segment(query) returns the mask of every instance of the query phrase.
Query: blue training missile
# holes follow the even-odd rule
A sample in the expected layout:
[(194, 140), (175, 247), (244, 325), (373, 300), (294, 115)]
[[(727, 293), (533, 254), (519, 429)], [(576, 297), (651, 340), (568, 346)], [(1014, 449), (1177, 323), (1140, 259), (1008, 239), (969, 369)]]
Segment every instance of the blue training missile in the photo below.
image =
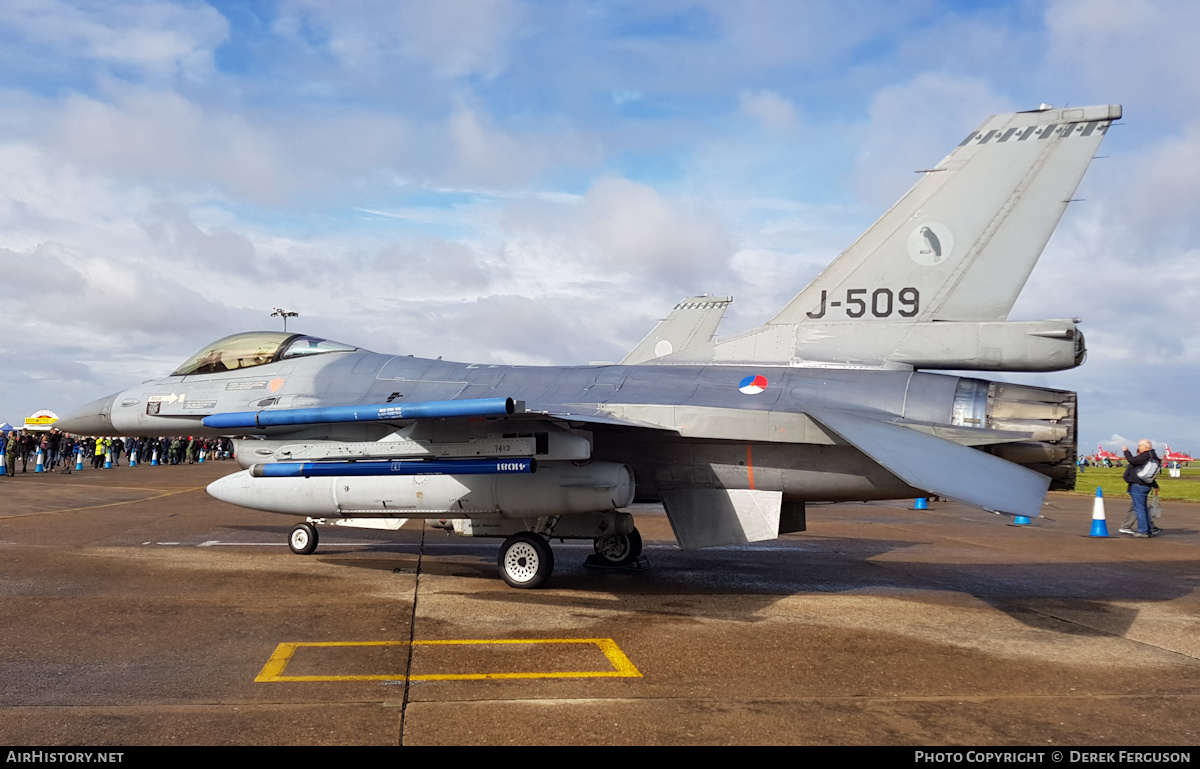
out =
[(511, 398), (488, 398), (421, 402), (404, 404), (389, 403), (354, 406), (344, 406), (235, 412), (209, 415), (202, 420), (203, 425), (210, 428), (227, 429), (310, 424), (387, 421), (393, 420), (472, 416), (502, 416), (516, 413), (516, 401)]
[(536, 461), (530, 457), (507, 459), (423, 460), (411, 461), (304, 462), (285, 462), (257, 464), (250, 468), (250, 475), (254, 477), (292, 478), (297, 477), (448, 475), (471, 475), (532, 473), (536, 471)]

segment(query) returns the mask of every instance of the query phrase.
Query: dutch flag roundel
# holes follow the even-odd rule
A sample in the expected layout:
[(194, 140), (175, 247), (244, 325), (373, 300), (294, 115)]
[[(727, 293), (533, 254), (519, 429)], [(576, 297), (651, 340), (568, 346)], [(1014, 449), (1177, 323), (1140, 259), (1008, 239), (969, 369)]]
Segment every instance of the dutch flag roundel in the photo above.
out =
[(761, 393), (768, 387), (768, 381), (764, 376), (758, 375), (750, 375), (741, 380), (739, 384), (739, 390), (744, 394), (753, 395)]

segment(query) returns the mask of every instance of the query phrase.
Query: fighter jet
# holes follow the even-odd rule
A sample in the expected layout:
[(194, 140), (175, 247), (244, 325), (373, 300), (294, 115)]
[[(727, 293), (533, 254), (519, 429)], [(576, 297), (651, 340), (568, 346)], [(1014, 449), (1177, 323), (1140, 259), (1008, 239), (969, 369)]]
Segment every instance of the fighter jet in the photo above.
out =
[(211, 483), (209, 494), (236, 505), (306, 518), (287, 538), (294, 553), (313, 553), (321, 524), (395, 529), (413, 517), (463, 536), (502, 538), (497, 567), (508, 585), (530, 588), (546, 584), (554, 568), (551, 538), (594, 540), (593, 562), (619, 568), (639, 562), (642, 541), (627, 506), (636, 501), (661, 501), (680, 547), (697, 548), (761, 541), (805, 529), (807, 503), (943, 496), (1009, 515), (1038, 516), (1048, 488), (1073, 488), (1076, 450), (1076, 393), (935, 371), (1056, 371), (1081, 365), (1087, 351), (1075, 320), (1008, 321), (1010, 310), (1108, 129), (1122, 115), (1119, 104), (996, 115), (972, 132), (789, 304), (762, 327), (721, 340), (713, 334), (730, 297), (693, 297), (685, 301), (619, 365), (548, 367), (471, 364), (379, 353), (303, 334), (252, 332), (225, 337), (194, 354), (170, 375), (97, 400), (59, 423), (69, 433), (240, 436), (236, 458), (245, 469)]
[(1162, 460), (1167, 463), (1176, 462), (1186, 464), (1196, 460), (1185, 452), (1173, 452), (1167, 443)]
[(1123, 455), (1108, 451), (1103, 448), (1102, 444), (1097, 443), (1097, 451), (1089, 458), (1094, 462), (1098, 464), (1103, 462), (1106, 459), (1113, 463), (1119, 462), (1123, 460)]

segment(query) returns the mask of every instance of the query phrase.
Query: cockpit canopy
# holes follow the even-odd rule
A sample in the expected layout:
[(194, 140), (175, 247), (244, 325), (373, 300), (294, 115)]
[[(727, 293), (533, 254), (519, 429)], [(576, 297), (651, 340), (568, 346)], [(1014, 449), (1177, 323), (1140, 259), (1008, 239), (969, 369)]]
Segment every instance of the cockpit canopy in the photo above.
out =
[(216, 373), (247, 368), (286, 359), (326, 353), (354, 351), (358, 348), (338, 342), (305, 335), (263, 331), (235, 334), (221, 339), (207, 346), (188, 359), (173, 372), (171, 376)]

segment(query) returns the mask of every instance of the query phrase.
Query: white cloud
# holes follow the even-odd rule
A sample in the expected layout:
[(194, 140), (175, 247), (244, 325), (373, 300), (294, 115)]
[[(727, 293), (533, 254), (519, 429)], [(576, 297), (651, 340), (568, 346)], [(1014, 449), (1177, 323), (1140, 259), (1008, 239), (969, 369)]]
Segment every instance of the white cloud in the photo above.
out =
[(54, 146), (73, 162), (113, 177), (182, 184), (215, 183), (249, 199), (277, 200), (286, 186), (287, 170), (278, 163), (276, 146), (269, 133), (239, 114), (210, 111), (172, 91), (123, 90), (112, 104), (80, 95), (71, 96), (51, 116), (50, 132)]
[(919, 180), (914, 171), (934, 166), (954, 148), (970, 130), (990, 115), (1009, 111), (1012, 106), (983, 79), (928, 72), (924, 72), (906, 82), (879, 90), (871, 100), (868, 124), (862, 134), (863, 142), (856, 173), (856, 188), (864, 201), (877, 206), (889, 206)]
[(712, 0), (705, 4), (709, 12), (721, 20), (723, 33), (731, 43), (730, 58), (710, 63), (754, 69), (779, 66), (822, 65), (842, 59), (856, 48), (889, 31), (903, 27), (907, 21), (927, 12), (920, 4), (905, 3), (793, 2), (785, 0), (747, 0), (737, 3)]
[(5, 114), (0, 133), (65, 159), (78, 168), (120, 183), (148, 184), (173, 196), (188, 190), (218, 190), (228, 197), (263, 205), (290, 206), (317, 191), (329, 204), (362, 184), (385, 185), (384, 172), (409, 168), (423, 178), (445, 172), (445, 155), (410, 151), (412, 131), (402, 118), (353, 108), (296, 115), (286, 109), (262, 112), (242, 107), (221, 107), (186, 97), (175, 91), (112, 84), (102, 97), (70, 92), (58, 99), (12, 96), (16, 109)]
[(1174, 0), (1060, 0), (1051, 4), (1046, 13), (1046, 23), (1051, 36), (1051, 67), (1068, 69), (1107, 99), (1146, 106), (1167, 115), (1194, 114), (1195, 101), (1200, 100), (1200, 49), (1196, 44), (1196, 30), (1200, 28), (1200, 5)]
[(318, 28), (325, 36), (324, 45), (342, 65), (373, 78), (395, 68), (396, 58), (413, 60), (444, 79), (468, 76), (495, 77), (503, 70), (508, 60), (510, 47), (523, 19), (523, 6), (511, 0), (443, 0), (427, 3), (395, 3), (388, 0), (353, 0), (332, 5), (318, 0), (287, 0), (281, 4), (277, 30), (287, 34), (298, 35), (302, 27)]
[(229, 24), (221, 14), (205, 3), (176, 3), (157, 0), (133, 0), (126, 2), (58, 2), (54, 0), (16, 0), (0, 4), (0, 25), (42, 51), (41, 55), (53, 59), (92, 59), (110, 66), (135, 68), (144, 78), (156, 79), (180, 75), (192, 79), (206, 79), (213, 71), (213, 51), (229, 36)]
[(464, 107), (455, 112), (448, 121), (448, 132), (451, 137), (454, 155), (450, 173), (452, 178), (470, 182), (505, 186), (529, 180), (544, 168), (549, 158), (545, 147), (530, 143), (497, 129), (486, 117), (471, 109)]
[(777, 93), (766, 90), (755, 92), (743, 91), (739, 96), (740, 109), (742, 113), (754, 119), (769, 131), (785, 134), (794, 133), (801, 125), (799, 115), (791, 102)]
[(584, 196), (584, 216), (589, 236), (600, 248), (611, 264), (632, 272), (659, 278), (685, 278), (692, 284), (700, 275), (725, 274), (732, 249), (727, 232), (714, 212), (698, 207), (686, 206), (666, 200), (652, 188), (619, 177), (598, 181)]
[[(1190, 122), (1174, 125), (1154, 142), (1140, 151), (1127, 152), (1112, 159), (1124, 181), (1109, 191), (1121, 212), (1120, 220), (1129, 228), (1127, 236), (1145, 257), (1158, 260), (1164, 250), (1170, 253), (1180, 248), (1192, 248), (1200, 239), (1200, 152), (1200, 114), (1194, 107)], [(1119, 132), (1112, 138), (1128, 147)], [(1119, 125), (1113, 131), (1118, 132), (1127, 127)]]

